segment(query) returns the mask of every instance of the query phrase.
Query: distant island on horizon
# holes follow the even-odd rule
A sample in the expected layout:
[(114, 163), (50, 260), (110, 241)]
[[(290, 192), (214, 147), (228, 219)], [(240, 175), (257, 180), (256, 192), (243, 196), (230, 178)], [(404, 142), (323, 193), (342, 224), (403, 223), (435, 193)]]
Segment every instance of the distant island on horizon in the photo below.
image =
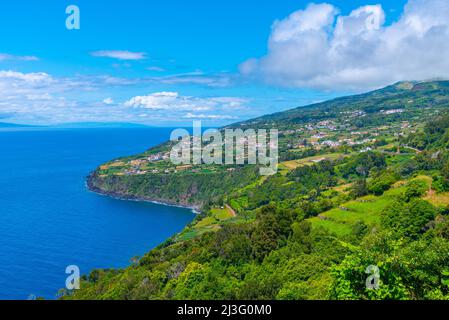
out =
[(148, 128), (155, 127), (149, 125), (133, 123), (123, 122), (75, 122), (55, 124), (46, 125), (24, 124), (14, 123), (0, 122), (0, 128)]

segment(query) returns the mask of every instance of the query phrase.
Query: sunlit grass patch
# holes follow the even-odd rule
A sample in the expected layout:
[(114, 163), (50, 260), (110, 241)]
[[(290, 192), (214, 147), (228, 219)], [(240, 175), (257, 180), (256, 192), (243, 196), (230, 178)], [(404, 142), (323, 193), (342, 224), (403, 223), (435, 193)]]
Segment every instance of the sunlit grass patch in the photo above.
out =
[(211, 210), (211, 212), (212, 216), (218, 220), (223, 221), (227, 220), (233, 217), (234, 216), (232, 212), (229, 208), (226, 207), (222, 209), (220, 208), (215, 208)]
[(283, 173), (282, 171), (290, 171), (303, 166), (316, 164), (316, 163), (327, 160), (335, 160), (341, 157), (342, 157), (346, 156), (342, 153), (332, 153), (330, 154), (320, 155), (306, 158), (297, 160), (292, 160), (284, 162), (282, 162), (279, 166), (279, 170)]
[(449, 192), (444, 192), (446, 193), (441, 193), (439, 194), (435, 193), (431, 193), (427, 195), (424, 199), (429, 202), (435, 206), (440, 207), (445, 207), (449, 206)]
[(209, 226), (218, 222), (217, 221), (214, 217), (206, 217), (197, 223), (194, 227), (195, 228), (201, 228)]

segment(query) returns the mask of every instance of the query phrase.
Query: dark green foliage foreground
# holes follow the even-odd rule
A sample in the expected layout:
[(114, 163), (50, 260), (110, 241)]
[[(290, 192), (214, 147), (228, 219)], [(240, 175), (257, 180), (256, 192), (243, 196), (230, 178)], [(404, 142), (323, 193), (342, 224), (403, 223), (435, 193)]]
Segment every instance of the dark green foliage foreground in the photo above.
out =
[[(363, 145), (341, 145), (333, 149), (305, 143), (301, 150), (295, 150), (294, 141), (311, 138), (291, 136), (287, 133), (280, 139), (282, 163), (278, 174), (267, 178), (258, 177), (256, 167), (239, 166), (233, 171), (212, 168), (194, 173), (123, 175), (117, 170), (125, 170), (127, 158), (117, 165), (97, 170), (90, 179), (91, 186), (105, 193), (123, 196), (162, 200), (201, 207), (203, 213), (181, 233), (139, 259), (125, 270), (96, 270), (84, 277), (79, 292), (62, 292), (62, 299), (417, 299), (449, 299), (449, 118), (446, 114), (449, 103), (449, 85), (445, 82), (414, 84), (400, 84), (365, 95), (340, 99), (314, 106), (256, 119), (261, 126), (274, 122), (286, 132), (328, 119), (344, 124), (330, 130), (337, 140), (343, 140), (359, 129), (367, 142)], [(379, 290), (369, 290), (366, 286), (368, 266), (378, 266), (380, 273)], [(226, 205), (235, 210), (236, 215), (227, 216)], [(403, 112), (384, 113), (384, 111), (404, 108)], [(397, 134), (400, 129), (411, 128), (406, 134)], [(345, 120), (350, 112), (356, 114), (349, 122)], [(165, 168), (168, 164), (161, 162), (156, 165)], [(159, 146), (157, 150), (165, 150), (166, 146)], [(326, 159), (314, 161), (320, 156)]]

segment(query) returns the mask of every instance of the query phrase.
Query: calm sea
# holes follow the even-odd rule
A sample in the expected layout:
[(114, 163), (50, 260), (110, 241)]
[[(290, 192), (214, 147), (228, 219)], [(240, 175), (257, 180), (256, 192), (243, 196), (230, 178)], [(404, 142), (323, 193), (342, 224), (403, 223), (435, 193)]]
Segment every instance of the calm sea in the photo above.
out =
[(59, 289), (65, 286), (65, 268), (70, 265), (80, 266), (81, 273), (85, 274), (96, 268), (116, 268), (128, 266), (132, 257), (142, 255), (179, 231), (195, 217), (190, 210), (147, 203), (116, 200), (89, 192), (85, 185), (85, 177), (101, 163), (125, 155), (136, 154), (168, 139), (171, 130), (164, 128), (150, 129), (80, 129), (0, 131), (0, 299), (26, 299), (31, 295), (53, 299)]

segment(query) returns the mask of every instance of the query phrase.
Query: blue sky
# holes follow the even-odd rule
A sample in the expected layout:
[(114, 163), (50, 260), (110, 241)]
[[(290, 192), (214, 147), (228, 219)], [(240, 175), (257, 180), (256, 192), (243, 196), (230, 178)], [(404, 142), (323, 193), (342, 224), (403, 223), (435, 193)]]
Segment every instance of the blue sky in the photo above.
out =
[[(275, 0), (245, 0), (209, 1), (199, 0), (137, 1), (74, 0), (68, 1), (17, 1), (0, 4), (0, 122), (46, 123), (98, 121), (125, 121), (161, 125), (185, 124), (194, 119), (204, 120), (211, 125), (219, 125), (352, 93), (365, 91), (401, 80), (421, 80), (449, 75), (449, 66), (443, 61), (449, 50), (443, 42), (448, 42), (449, 7), (445, 0), (352, 1), (334, 0), (312, 4), (308, 1)], [(81, 30), (66, 30), (66, 7), (71, 4), (79, 6), (81, 14)], [(424, 44), (427, 52), (421, 51)]]

